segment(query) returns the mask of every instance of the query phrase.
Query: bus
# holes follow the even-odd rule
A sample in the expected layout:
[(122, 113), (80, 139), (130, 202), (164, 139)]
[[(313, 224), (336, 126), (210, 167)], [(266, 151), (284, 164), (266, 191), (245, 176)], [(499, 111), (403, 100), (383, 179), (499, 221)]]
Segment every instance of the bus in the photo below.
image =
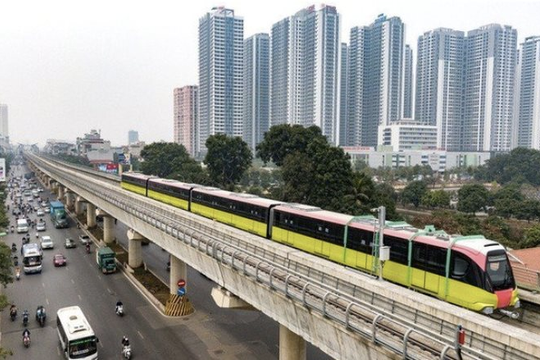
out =
[(42, 258), (43, 254), (41, 249), (39, 245), (35, 243), (29, 243), (23, 245), (22, 253), (23, 257), (22, 261), (23, 265), (23, 269), (25, 273), (41, 273), (42, 269)]
[(99, 340), (95, 335), (90, 325), (82, 311), (78, 306), (63, 307), (57, 311), (57, 330), (62, 349), (66, 359), (76, 359), (91, 360), (98, 359), (98, 354), (97, 343)]

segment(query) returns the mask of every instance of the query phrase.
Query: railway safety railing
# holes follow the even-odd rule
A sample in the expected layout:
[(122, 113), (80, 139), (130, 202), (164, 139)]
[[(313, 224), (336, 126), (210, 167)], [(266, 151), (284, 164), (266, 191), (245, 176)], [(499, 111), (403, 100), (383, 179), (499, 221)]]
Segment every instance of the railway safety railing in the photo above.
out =
[[(456, 325), (436, 319), (415, 309), (410, 309), (390, 299), (276, 254), (228, 234), (221, 232), (215, 227), (178, 216), (177, 212), (159, 207), (148, 201), (143, 201), (124, 193), (119, 189), (111, 189), (68, 173), (63, 169), (58, 170), (50, 164), (36, 157), (31, 158), (48, 171), (64, 181), (67, 186), (90, 192), (93, 195), (154, 226), (162, 231), (230, 267), (288, 297), (296, 300), (324, 316), (341, 324), (347, 328), (407, 358), (422, 358), (421, 353), (429, 352), (428, 358), (433, 358), (437, 350), (440, 358), (457, 358), (456, 351), (460, 347), (462, 357), (472, 359), (509, 359), (521, 360), (530, 359), (531, 355), (512, 348), (467, 330), (466, 343), (459, 347), (456, 340)], [(419, 335), (432, 344), (430, 349), (420, 349), (417, 340)], [(389, 336), (399, 328), (404, 336), (396, 340), (395, 335)]]

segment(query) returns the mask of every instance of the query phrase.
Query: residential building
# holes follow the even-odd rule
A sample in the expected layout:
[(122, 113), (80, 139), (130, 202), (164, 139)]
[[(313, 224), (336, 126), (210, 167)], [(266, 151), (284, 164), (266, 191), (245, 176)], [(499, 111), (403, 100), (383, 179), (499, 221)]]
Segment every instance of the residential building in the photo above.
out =
[(133, 144), (139, 142), (139, 135), (138, 131), (133, 130), (129, 130), (128, 133), (128, 145)]
[(380, 125), (379, 134), (379, 139), (378, 144), (382, 146), (392, 146), (392, 148), (398, 151), (413, 150), (437, 150), (437, 127), (433, 125), (427, 125), (409, 119), (405, 119), (388, 125)]
[(249, 146), (253, 152), (257, 145), (263, 140), (265, 132), (269, 130), (270, 102), (270, 38), (268, 34), (264, 33), (260, 33), (247, 38), (244, 42), (244, 119), (243, 136), (244, 140)]
[(468, 32), (465, 42), (465, 66), (463, 122), (462, 149), (468, 151), (487, 151), (502, 152), (511, 150), (512, 144), (512, 132), (515, 70), (517, 46), (517, 31), (511, 27), (494, 24), (490, 24)]
[(340, 106), (339, 123), (339, 145), (348, 143), (347, 137), (348, 139), (347, 129), (349, 128), (348, 121), (348, 100), (349, 72), (349, 66), (348, 45), (345, 43), (341, 43), (341, 57), (340, 80), (340, 85), (339, 102)]
[(328, 139), (330, 143), (337, 144), (339, 140), (339, 94), (340, 38), (339, 27), (340, 17), (335, 7), (326, 5), (317, 6), (313, 5), (273, 25), (271, 40), (271, 125), (284, 124), (299, 124), (303, 126), (317, 125)]
[(452, 151), (457, 151), (461, 149), (461, 133), (463, 118), (463, 102), (464, 76), (463, 78), (465, 55), (464, 51), (465, 37), (464, 32), (443, 28), (439, 28), (425, 33), (418, 38), (417, 57), (415, 112), (415, 119), (423, 124), (437, 126), (437, 148)]
[(222, 7), (214, 7), (211, 11), (199, 19), (199, 104), (196, 152), (203, 156), (206, 152), (205, 142), (209, 136), (221, 133), (231, 136), (242, 136), (243, 130), (243, 41), (244, 35), (242, 18), (235, 15), (233, 10)]
[(198, 87), (194, 85), (175, 88), (173, 92), (174, 98), (174, 142), (183, 145), (191, 156), (195, 157), (197, 153), (197, 137), (198, 111)]
[(371, 168), (388, 167), (395, 169), (400, 167), (421, 166), (429, 165), (435, 171), (441, 174), (451, 169), (458, 168), (477, 167), (484, 164), (489, 160), (491, 156), (490, 152), (450, 152), (443, 150), (412, 150), (397, 151), (390, 146), (368, 147), (343, 147), (343, 150), (350, 156), (352, 164), (361, 161)]
[(532, 36), (525, 39), (522, 44), (519, 52), (515, 91), (517, 94), (516, 101), (514, 105), (514, 113), (516, 137), (514, 145), (516, 146), (540, 150), (540, 36)]
[(387, 125), (402, 119), (403, 91), (404, 46), (405, 26), (399, 17), (388, 18), (382, 14), (371, 25), (351, 28), (349, 50), (348, 131), (350, 138), (347, 145), (377, 146), (379, 125)]
[(413, 55), (413, 51), (408, 43), (405, 47), (404, 67), (403, 71), (404, 73), (403, 90), (403, 107), (402, 105), (403, 113), (403, 118), (413, 118)]
[(9, 138), (8, 119), (8, 105), (4, 104), (0, 104), (0, 138), (8, 139)]

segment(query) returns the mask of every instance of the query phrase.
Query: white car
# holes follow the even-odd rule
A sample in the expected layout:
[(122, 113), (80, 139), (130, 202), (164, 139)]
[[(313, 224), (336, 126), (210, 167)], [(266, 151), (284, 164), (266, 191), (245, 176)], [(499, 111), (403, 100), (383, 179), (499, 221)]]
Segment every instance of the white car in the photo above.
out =
[(36, 213), (37, 216), (44, 216), (45, 213), (44, 212), (42, 209), (38, 209)]
[(53, 241), (50, 236), (42, 236), (41, 239), (41, 248), (44, 249), (52, 249), (54, 248), (54, 244)]
[(36, 224), (36, 230), (39, 231), (45, 231), (46, 229), (46, 225), (45, 221), (41, 221)]

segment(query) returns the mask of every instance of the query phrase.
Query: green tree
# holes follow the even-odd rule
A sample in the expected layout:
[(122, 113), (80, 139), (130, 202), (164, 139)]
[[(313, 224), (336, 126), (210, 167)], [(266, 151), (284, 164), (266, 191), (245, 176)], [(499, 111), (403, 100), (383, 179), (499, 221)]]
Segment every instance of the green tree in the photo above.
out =
[(505, 184), (512, 181), (521, 182), (527, 182), (536, 186), (540, 185), (540, 151), (533, 149), (519, 148), (519, 147), (509, 152), (511, 153), (496, 156), (487, 161), (485, 168), (478, 169), (474, 176), (489, 181), (497, 181), (498, 183)]
[(386, 183), (381, 183), (374, 186), (374, 190), (373, 194), (370, 199), (370, 208), (375, 208), (381, 206), (386, 206), (386, 217), (388, 220), (395, 221), (402, 220), (402, 217), (397, 213), (396, 209), (396, 205), (397, 195), (395, 190), (390, 184)]
[(305, 153), (298, 152), (286, 156), (284, 164), (282, 168), (284, 185), (282, 196), (284, 201), (295, 202), (317, 206), (328, 210), (345, 212), (349, 209), (344, 200), (345, 196), (352, 192), (352, 171), (349, 156), (345, 154), (341, 148), (333, 147), (328, 144), (325, 139), (316, 139), (308, 145)]
[(317, 126), (304, 127), (300, 125), (293, 125), (284, 124), (272, 126), (265, 134), (263, 141), (256, 146), (257, 155), (265, 164), (271, 161), (278, 166), (283, 166), (287, 156), (296, 152), (304, 153), (310, 143), (317, 139), (326, 143), (326, 138), (321, 134), (321, 129)]
[(350, 193), (346, 194), (344, 198), (348, 205), (350, 206), (349, 211), (354, 214), (368, 213), (371, 208), (371, 197), (375, 191), (373, 181), (367, 176), (363, 173), (355, 172), (353, 175), (351, 191)]
[(529, 221), (540, 218), (540, 202), (536, 200), (530, 199), (522, 201), (516, 210), (515, 217), (521, 220), (525, 220)]
[(523, 248), (527, 248), (536, 247), (540, 245), (540, 224), (537, 224), (532, 227), (526, 230), (525, 233), (525, 238), (523, 242), (522, 241), (522, 246)]
[(521, 205), (521, 202), (515, 199), (503, 197), (495, 200), (494, 203), (495, 209), (495, 213), (500, 216), (504, 218), (509, 218), (516, 214)]
[(409, 204), (412, 203), (416, 207), (420, 206), (421, 200), (428, 190), (427, 189), (427, 184), (423, 181), (413, 181), (408, 184), (404, 189), (401, 195), (402, 202), (405, 204)]
[(488, 203), (489, 197), (489, 192), (483, 185), (479, 184), (467, 184), (462, 187), (458, 192), (458, 210), (466, 213), (473, 214), (482, 209), (485, 208)]
[(203, 170), (194, 170), (198, 167), (200, 169), (200, 165), (191, 157), (183, 145), (175, 143), (160, 142), (156, 142), (144, 147), (141, 152), (141, 157), (143, 160), (140, 165), (141, 170), (144, 174), (157, 176), (163, 178), (169, 178), (174, 174), (178, 177), (183, 177), (187, 181), (192, 181), (189, 174), (195, 171), (197, 174)]
[(232, 190), (234, 186), (242, 177), (251, 164), (252, 160), (252, 154), (247, 144), (239, 137), (230, 137), (224, 134), (217, 134), (209, 137), (206, 141), (206, 146), (208, 150), (204, 162), (208, 167), (209, 176), (211, 180), (219, 186)]

